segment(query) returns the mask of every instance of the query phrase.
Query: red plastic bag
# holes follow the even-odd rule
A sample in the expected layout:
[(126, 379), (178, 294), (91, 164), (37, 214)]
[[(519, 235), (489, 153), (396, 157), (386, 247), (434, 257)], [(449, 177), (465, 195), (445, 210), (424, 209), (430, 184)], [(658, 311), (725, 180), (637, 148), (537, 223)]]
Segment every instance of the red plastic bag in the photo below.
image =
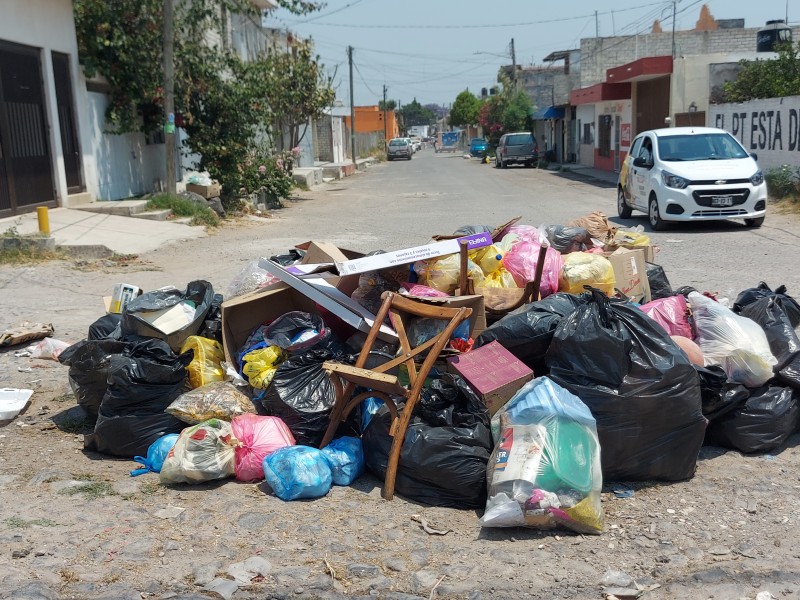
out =
[[(503, 265), (512, 276), (518, 287), (523, 288), (527, 282), (534, 280), (540, 248), (538, 243), (531, 241), (521, 241), (512, 246), (510, 250), (503, 257)], [(559, 252), (550, 247), (546, 253), (540, 288), (540, 292), (542, 299), (558, 291), (559, 275), (563, 265), (563, 258)]]
[(654, 320), (660, 324), (670, 335), (682, 336), (694, 341), (695, 336), (688, 318), (688, 306), (685, 298), (682, 294), (654, 300), (638, 307)]
[(235, 451), (235, 476), (238, 481), (252, 481), (264, 479), (263, 461), (265, 457), (282, 447), (295, 445), (295, 439), (287, 425), (278, 417), (243, 414), (232, 419), (231, 424), (235, 438), (240, 442)]

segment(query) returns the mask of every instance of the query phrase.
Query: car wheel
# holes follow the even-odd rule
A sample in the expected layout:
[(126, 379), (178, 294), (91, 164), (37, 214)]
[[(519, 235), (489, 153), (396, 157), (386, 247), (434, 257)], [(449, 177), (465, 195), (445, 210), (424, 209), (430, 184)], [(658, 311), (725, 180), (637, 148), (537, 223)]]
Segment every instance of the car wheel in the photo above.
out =
[(648, 216), (651, 227), (653, 231), (663, 231), (666, 227), (666, 223), (660, 216), (657, 198), (656, 198), (655, 194), (651, 194), (649, 204)]
[(501, 169), (501, 161), (500, 157), (496, 155), (495, 160), (495, 168), (499, 169), (500, 167)]
[(747, 227), (758, 228), (762, 226), (766, 217), (762, 217), (745, 219), (745, 223)]
[(393, 159), (392, 157), (388, 156), (387, 157), (387, 162), (391, 162)]
[(501, 160), (501, 168), (506, 169), (508, 168), (508, 162)]
[(618, 186), (618, 197), (617, 202), (618, 214), (620, 218), (627, 219), (631, 217), (632, 213), (632, 209), (627, 205), (625, 201), (624, 192), (622, 186)]

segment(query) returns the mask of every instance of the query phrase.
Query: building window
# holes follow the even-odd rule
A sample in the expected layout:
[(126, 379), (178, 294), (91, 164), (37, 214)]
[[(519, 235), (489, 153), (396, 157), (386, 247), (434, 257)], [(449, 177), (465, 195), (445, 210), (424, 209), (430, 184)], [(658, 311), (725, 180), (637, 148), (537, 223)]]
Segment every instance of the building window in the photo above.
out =
[(583, 129), (581, 143), (585, 145), (592, 145), (594, 142), (592, 128), (593, 130), (594, 123), (583, 123)]
[(607, 157), (611, 157), (611, 144), (612, 122), (612, 115), (601, 115), (599, 121), (599, 146), (598, 150), (599, 156)]

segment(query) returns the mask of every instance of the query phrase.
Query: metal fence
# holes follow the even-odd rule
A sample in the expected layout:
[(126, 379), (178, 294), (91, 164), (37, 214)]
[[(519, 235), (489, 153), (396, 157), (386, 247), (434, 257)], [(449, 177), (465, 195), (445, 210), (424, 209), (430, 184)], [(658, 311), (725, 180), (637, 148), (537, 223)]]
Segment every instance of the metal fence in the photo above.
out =
[[(363, 158), (368, 156), (376, 149), (383, 151), (385, 150), (385, 142), (384, 133), (379, 130), (374, 132), (356, 132), (355, 138), (356, 150), (356, 154), (357, 158)], [(351, 138), (349, 128), (345, 128), (345, 153), (348, 158), (352, 156), (351, 151)]]

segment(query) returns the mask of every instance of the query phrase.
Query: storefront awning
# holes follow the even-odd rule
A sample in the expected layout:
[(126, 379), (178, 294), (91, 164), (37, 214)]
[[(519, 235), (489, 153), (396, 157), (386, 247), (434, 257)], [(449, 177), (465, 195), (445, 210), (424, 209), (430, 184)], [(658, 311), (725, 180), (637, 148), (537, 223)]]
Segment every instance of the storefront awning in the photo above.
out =
[(615, 83), (643, 81), (672, 74), (673, 68), (673, 60), (672, 56), (656, 56), (654, 57), (647, 57), (610, 69), (606, 71), (606, 82)]
[(534, 112), (530, 117), (534, 120), (559, 119), (563, 119), (565, 115), (564, 107), (549, 106), (551, 107), (544, 108)]

